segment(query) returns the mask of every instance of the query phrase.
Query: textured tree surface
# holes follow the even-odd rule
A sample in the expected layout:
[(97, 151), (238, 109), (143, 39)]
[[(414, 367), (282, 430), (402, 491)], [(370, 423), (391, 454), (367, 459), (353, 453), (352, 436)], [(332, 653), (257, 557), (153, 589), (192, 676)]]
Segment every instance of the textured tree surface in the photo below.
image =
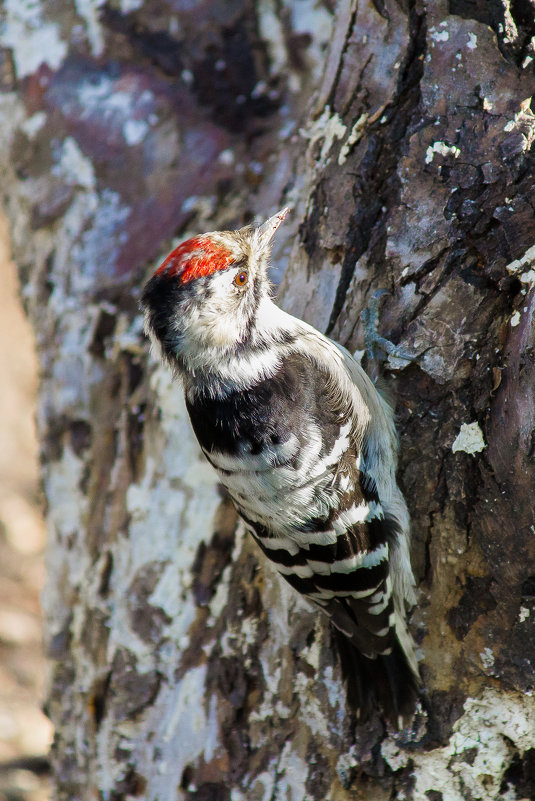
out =
[[(44, 598), (49, 654), (53, 661), (47, 708), (54, 725), (55, 799), (277, 801), (528, 799), (535, 798), (535, 533), (533, 513), (535, 478), (535, 262), (534, 171), (535, 2), (528, 0), (280, 0), (4, 0), (0, 25), (0, 158), (3, 195), (29, 313), (38, 338), (42, 380), (39, 419), (49, 526), (48, 583)], [(148, 354), (136, 303), (145, 277), (180, 237), (264, 218), (287, 203), (293, 212), (277, 236), (273, 260), (281, 305), (355, 350), (365, 347), (360, 312), (377, 289), (385, 289), (378, 330), (413, 356), (411, 364), (390, 358), (380, 373), (396, 405), (401, 441), (400, 479), (413, 519), (413, 560), (421, 595), (411, 622), (421, 653), (426, 695), (411, 728), (394, 735), (378, 718), (358, 728), (349, 717), (326, 622), (284, 585), (238, 526), (191, 434), (180, 391)]]

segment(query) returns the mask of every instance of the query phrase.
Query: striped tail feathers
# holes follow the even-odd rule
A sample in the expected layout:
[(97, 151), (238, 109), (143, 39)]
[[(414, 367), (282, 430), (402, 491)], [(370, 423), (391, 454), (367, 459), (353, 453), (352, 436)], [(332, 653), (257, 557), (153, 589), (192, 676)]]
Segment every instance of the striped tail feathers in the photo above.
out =
[(373, 712), (382, 711), (395, 728), (401, 729), (406, 721), (410, 719), (414, 712), (421, 688), (420, 676), (415, 673), (400, 643), (396, 640), (390, 654), (381, 654), (373, 659), (364, 656), (344, 634), (333, 627), (332, 632), (339, 654), (343, 679), (346, 686), (348, 706), (354, 711), (358, 724), (368, 721)]
[[(413, 640), (408, 630), (403, 609), (398, 608), (398, 600), (391, 594), (391, 581), (388, 573), (373, 594), (362, 598), (349, 596), (333, 599), (323, 606), (330, 618), (340, 654), (342, 672), (348, 695), (348, 703), (355, 713), (359, 722), (364, 722), (370, 715), (372, 709), (381, 709), (394, 726), (401, 728), (404, 720), (413, 713), (421, 685)], [(364, 579), (365, 569), (360, 571), (359, 580)]]
[[(349, 707), (354, 711), (359, 723), (367, 720), (373, 710), (381, 710), (398, 730), (414, 711), (421, 685), (413, 641), (406, 624), (404, 612), (397, 608), (397, 603), (390, 593), (390, 580), (388, 576), (388, 564), (384, 563), (371, 568), (361, 568), (351, 574), (325, 575), (303, 578), (291, 572), (286, 574), (279, 568), (284, 578), (296, 589), (315, 603), (328, 615), (340, 657), (343, 678), (346, 686)], [(329, 587), (333, 578), (345, 588), (337, 587), (338, 597)], [(379, 573), (384, 570), (387, 576), (379, 577)]]
[[(282, 575), (293, 587), (316, 604), (328, 615), (335, 630), (349, 702), (359, 721), (364, 721), (374, 708), (381, 708), (394, 726), (401, 727), (403, 719), (413, 711), (420, 687), (420, 680), (413, 642), (405, 621), (406, 589), (392, 578), (389, 554), (392, 550), (399, 559), (396, 547), (398, 537), (396, 520), (383, 517), (348, 529), (329, 544), (308, 543), (304, 548), (285, 538), (274, 538), (258, 524), (250, 524), (254, 538)], [(361, 542), (365, 534), (372, 540), (363, 551)]]

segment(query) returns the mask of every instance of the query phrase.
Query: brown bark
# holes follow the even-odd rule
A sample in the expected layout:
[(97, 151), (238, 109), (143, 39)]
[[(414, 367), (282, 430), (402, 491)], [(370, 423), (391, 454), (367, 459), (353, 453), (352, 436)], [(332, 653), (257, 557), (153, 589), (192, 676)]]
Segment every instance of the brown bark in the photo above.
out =
[[(326, 799), (486, 799), (534, 796), (532, 772), (535, 659), (534, 433), (534, 246), (533, 183), (534, 2), (530, 0), (345, 0), (339, 3), (157, 0), (66, 4), (4, 1), (0, 106), (5, 200), (30, 314), (39, 339), (42, 374), (40, 421), (50, 534), (45, 612), (53, 671), (48, 709), (56, 728), (54, 755), (58, 799)], [(347, 714), (326, 624), (282, 583), (237, 526), (193, 440), (178, 389), (148, 356), (136, 303), (143, 281), (177, 236), (241, 224), (286, 204), (294, 210), (273, 251), (280, 303), (353, 349), (364, 348), (360, 312), (379, 287), (390, 291), (382, 305), (380, 333), (403, 346), (415, 359), (408, 367), (390, 360), (381, 372), (396, 402), (401, 440), (400, 478), (413, 516), (413, 556), (421, 597), (411, 622), (421, 648), (427, 695), (411, 729), (394, 738), (378, 719), (356, 730)]]

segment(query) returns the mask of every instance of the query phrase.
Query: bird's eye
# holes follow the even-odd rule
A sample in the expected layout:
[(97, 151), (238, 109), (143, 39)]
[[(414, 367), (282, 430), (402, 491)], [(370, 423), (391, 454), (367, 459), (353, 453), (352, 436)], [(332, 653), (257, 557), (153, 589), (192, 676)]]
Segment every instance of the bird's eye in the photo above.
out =
[(238, 287), (242, 287), (246, 285), (248, 281), (248, 275), (246, 271), (242, 271), (236, 275), (234, 279), (234, 284)]

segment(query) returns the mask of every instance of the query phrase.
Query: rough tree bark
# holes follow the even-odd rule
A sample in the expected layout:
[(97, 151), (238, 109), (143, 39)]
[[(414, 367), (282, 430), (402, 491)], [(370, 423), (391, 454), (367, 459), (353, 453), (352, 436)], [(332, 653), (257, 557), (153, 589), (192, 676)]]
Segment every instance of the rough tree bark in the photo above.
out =
[[(42, 375), (39, 421), (50, 530), (45, 608), (52, 669), (47, 708), (55, 726), (55, 799), (232, 801), (525, 799), (534, 797), (535, 549), (533, 510), (535, 475), (534, 329), (535, 267), (533, 191), (534, 0), (292, 0), (64, 0), (4, 0), (1, 21), (0, 116), (2, 188), (28, 310), (37, 334)], [(411, 728), (395, 736), (378, 720), (353, 730), (325, 622), (286, 588), (241, 530), (193, 440), (179, 391), (148, 355), (136, 303), (146, 275), (178, 237), (264, 217), (285, 203), (293, 210), (275, 245), (274, 260), (280, 303), (355, 350), (364, 348), (360, 312), (378, 288), (386, 288), (379, 331), (414, 355), (411, 365), (387, 362), (382, 375), (396, 401), (401, 445), (400, 477), (413, 519), (413, 557), (421, 597), (411, 622), (421, 648), (427, 697)]]

